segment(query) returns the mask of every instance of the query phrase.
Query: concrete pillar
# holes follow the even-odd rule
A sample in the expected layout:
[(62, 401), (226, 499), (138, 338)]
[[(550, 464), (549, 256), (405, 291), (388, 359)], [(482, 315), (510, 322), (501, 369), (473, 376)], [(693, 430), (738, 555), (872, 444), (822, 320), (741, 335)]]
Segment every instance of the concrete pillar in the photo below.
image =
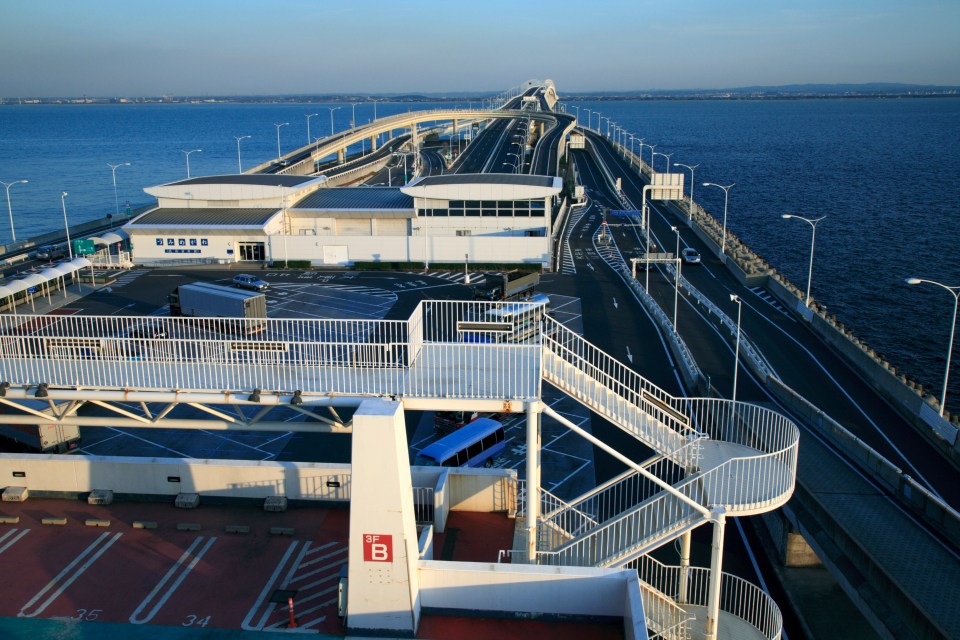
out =
[(369, 141), (370, 141), (371, 152), (373, 152), (377, 150), (377, 141), (378, 137), (379, 136), (375, 135), (370, 137)]
[(714, 523), (713, 539), (711, 549), (711, 561), (707, 607), (705, 636), (706, 640), (717, 640), (718, 630), (720, 595), (722, 573), (723, 549), (725, 530), (725, 510), (721, 507), (715, 507), (712, 512)]
[(420, 608), (418, 573), (418, 549), (411, 479), (403, 409), (399, 402), (368, 398), (361, 404), (353, 418), (352, 461), (347, 609), (347, 633), (353, 635), (375, 635), (397, 637), (414, 637), (419, 622)]
[(419, 142), (417, 124), (415, 123), (410, 126), (411, 143), (415, 152), (419, 147)]
[(526, 539), (529, 561), (532, 564), (536, 563), (537, 522), (539, 518), (540, 484), (540, 416), (538, 403), (532, 402), (527, 404), (526, 477), (526, 503), (525, 507), (526, 519)]
[(345, 159), (345, 149), (338, 149), (337, 154), (337, 159), (338, 163), (343, 163)]
[(784, 564), (788, 567), (812, 567), (821, 566), (822, 563), (814, 551), (799, 532), (787, 532), (786, 537), (786, 546), (784, 556)]

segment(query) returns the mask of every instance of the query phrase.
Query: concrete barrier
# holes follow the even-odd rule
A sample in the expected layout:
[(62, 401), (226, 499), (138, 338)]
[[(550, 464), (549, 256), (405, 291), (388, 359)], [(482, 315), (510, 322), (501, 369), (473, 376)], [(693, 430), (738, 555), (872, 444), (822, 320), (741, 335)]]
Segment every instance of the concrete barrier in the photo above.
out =
[(782, 403), (804, 422), (815, 430), (882, 485), (905, 506), (912, 512), (950, 541), (955, 546), (960, 546), (960, 514), (910, 477), (803, 397), (777, 380), (768, 377), (766, 384), (769, 391)]

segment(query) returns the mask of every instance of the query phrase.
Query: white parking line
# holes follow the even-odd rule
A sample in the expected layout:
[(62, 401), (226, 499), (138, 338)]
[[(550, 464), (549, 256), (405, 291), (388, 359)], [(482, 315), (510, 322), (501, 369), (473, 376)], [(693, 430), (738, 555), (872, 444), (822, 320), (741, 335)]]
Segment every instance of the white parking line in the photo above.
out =
[[(172, 566), (161, 580), (128, 619), (133, 624), (143, 624), (150, 621), (175, 592), (181, 584), (217, 539), (216, 537), (211, 537), (199, 552), (194, 555), (195, 550), (203, 540), (204, 536), (198, 536), (191, 545), (182, 555), (176, 564)], [(178, 571), (179, 575), (153, 607), (145, 618), (138, 617), (145, 607), (149, 605), (167, 583)], [(184, 566), (189, 559), (189, 565)]]
[[(0, 555), (12, 546), (30, 531), (30, 529), (25, 529), (21, 531), (9, 541), (0, 548)], [(0, 543), (2, 543), (9, 537), (13, 536), (18, 530), (16, 529), (12, 529), (0, 537)]]
[[(102, 555), (121, 537), (122, 533), (111, 534), (105, 531), (92, 543), (27, 603), (23, 606), (17, 616), (23, 618), (32, 618), (40, 614), (54, 601)], [(33, 606), (48, 592), (56, 587), (56, 588), (39, 607), (28, 613)]]

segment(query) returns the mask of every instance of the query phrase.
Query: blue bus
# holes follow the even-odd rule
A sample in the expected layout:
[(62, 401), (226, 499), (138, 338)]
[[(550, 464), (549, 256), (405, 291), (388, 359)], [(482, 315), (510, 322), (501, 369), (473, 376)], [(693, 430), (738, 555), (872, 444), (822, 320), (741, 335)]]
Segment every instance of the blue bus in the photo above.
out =
[(500, 422), (487, 418), (478, 418), (452, 433), (429, 445), (419, 452), (414, 461), (414, 466), (437, 466), (454, 467), (465, 466), (470, 467), (491, 466), (494, 459), (505, 450), (505, 435), (503, 426)]

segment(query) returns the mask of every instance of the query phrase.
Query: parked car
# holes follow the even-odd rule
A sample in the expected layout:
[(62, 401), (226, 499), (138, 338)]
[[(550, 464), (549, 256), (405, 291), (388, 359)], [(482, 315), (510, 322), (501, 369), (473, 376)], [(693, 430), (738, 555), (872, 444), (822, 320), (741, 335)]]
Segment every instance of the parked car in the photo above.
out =
[(253, 275), (245, 274), (234, 276), (233, 281), (234, 286), (237, 287), (257, 291), (264, 291), (269, 287), (268, 283)]
[(44, 260), (52, 260), (65, 257), (69, 254), (66, 245), (46, 245), (39, 248), (34, 254), (37, 259)]
[(166, 333), (160, 325), (152, 323), (143, 323), (130, 326), (128, 330), (127, 335), (132, 338), (155, 339), (167, 338)]
[(681, 256), (685, 264), (699, 264), (701, 261), (701, 257), (699, 253), (694, 249), (690, 247), (682, 249)]

